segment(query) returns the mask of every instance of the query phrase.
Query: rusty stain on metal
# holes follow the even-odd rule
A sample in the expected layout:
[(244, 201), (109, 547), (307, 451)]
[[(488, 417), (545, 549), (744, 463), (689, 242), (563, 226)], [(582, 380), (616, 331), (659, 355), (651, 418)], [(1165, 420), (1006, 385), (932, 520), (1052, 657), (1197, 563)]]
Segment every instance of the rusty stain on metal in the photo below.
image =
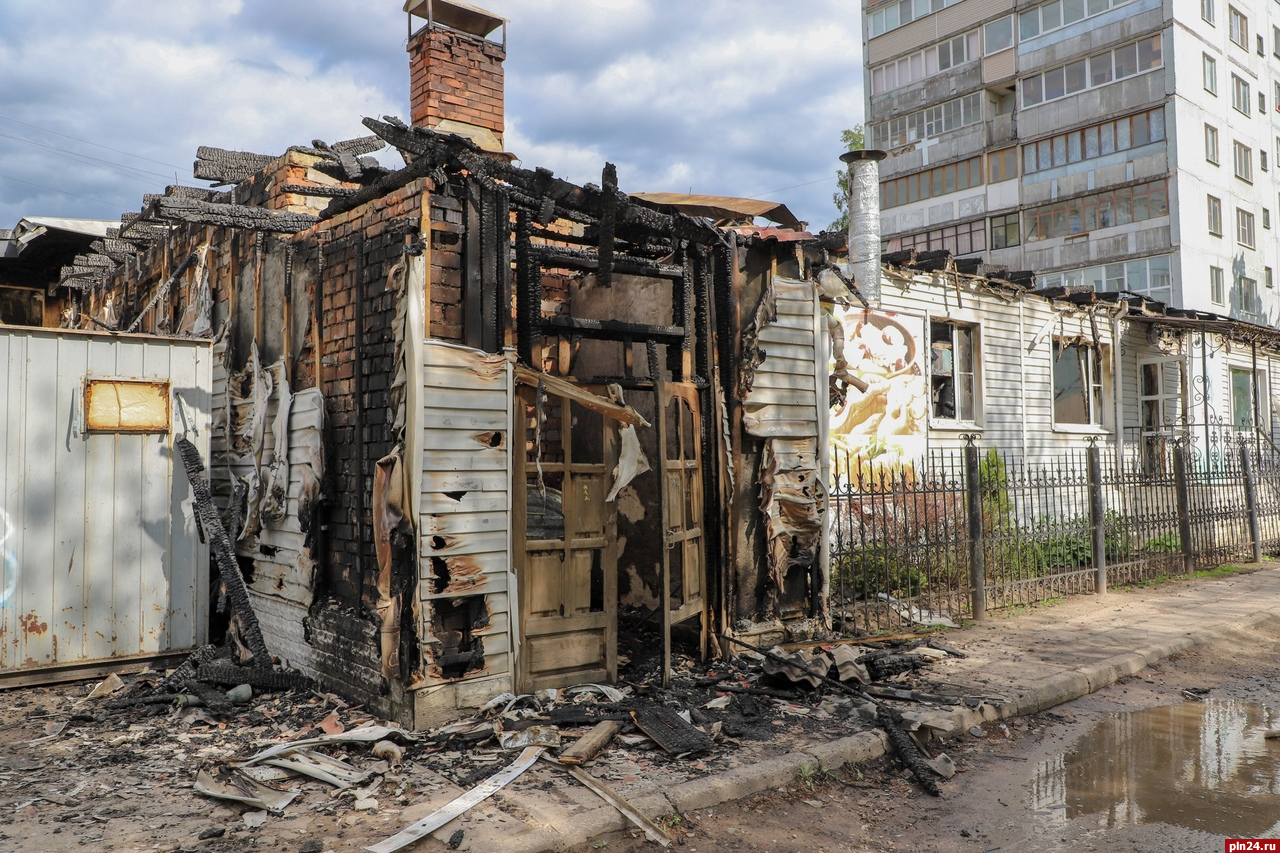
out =
[(85, 384), (84, 395), (85, 429), (92, 432), (150, 433), (168, 431), (170, 423), (169, 383), (164, 381), (125, 380), (121, 379), (88, 379)]
[(22, 625), (23, 633), (29, 635), (43, 635), (48, 629), (48, 624), (39, 620), (38, 615), (33, 611), (26, 615), (18, 617), (18, 621)]

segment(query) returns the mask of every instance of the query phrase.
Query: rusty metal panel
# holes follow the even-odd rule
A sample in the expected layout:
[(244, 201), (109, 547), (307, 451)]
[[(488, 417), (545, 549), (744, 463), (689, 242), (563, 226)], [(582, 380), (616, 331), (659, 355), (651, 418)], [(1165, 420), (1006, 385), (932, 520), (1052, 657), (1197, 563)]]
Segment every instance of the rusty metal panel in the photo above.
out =
[[(205, 641), (209, 551), (198, 540), (185, 476), (172, 465), (171, 436), (191, 428), (190, 436), (207, 454), (210, 407), (211, 360), (208, 342), (89, 334), (64, 330), (7, 329), (0, 331), (0, 391), (6, 404), (0, 427), (0, 554), (4, 571), (0, 595), (0, 681), (8, 674), (53, 674), (65, 668), (185, 650)], [(87, 430), (86, 390), (126, 404), (95, 408), (93, 424), (118, 427), (109, 431)], [(145, 403), (131, 413), (127, 393), (142, 390)], [(163, 423), (153, 417), (161, 410), (167, 414)], [(130, 432), (142, 426), (155, 432)]]
[[(512, 420), (513, 379), (511, 363), (503, 356), (428, 339), (423, 346), (422, 391), (422, 431), (419, 458), (408, 463), (420, 465), (419, 530), (419, 636), (426, 645), (433, 639), (433, 607), (448, 609), (466, 596), (484, 595), (488, 626), (472, 632), (482, 638), (485, 666), (465, 677), (486, 677), (511, 672), (510, 592), (514, 592), (510, 553), (511, 459), (508, 435)], [(429, 673), (423, 687), (439, 682)]]

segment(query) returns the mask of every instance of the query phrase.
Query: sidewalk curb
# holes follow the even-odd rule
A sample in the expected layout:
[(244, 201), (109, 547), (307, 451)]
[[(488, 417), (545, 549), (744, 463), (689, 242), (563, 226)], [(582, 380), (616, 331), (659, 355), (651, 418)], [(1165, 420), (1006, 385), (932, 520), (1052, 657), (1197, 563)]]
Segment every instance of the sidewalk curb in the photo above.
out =
[[(879, 729), (862, 732), (717, 774), (683, 782), (664, 791), (636, 796), (630, 804), (652, 819), (711, 807), (783, 786), (792, 780), (807, 766), (831, 770), (876, 759), (889, 751), (887, 738)], [(1280, 617), (1278, 613), (1262, 609), (1239, 619), (1190, 632), (1048, 677), (1029, 690), (998, 706), (984, 704), (978, 709), (958, 708), (949, 715), (953, 724), (951, 738), (982, 722), (1009, 719), (1043, 711), (1102, 689), (1157, 662), (1197, 646), (1209, 644), (1236, 630), (1247, 629)], [(570, 826), (533, 829), (512, 837), (503, 850), (512, 853), (551, 853), (584, 843), (603, 834), (628, 828), (632, 825), (611, 806), (600, 806), (575, 815)]]

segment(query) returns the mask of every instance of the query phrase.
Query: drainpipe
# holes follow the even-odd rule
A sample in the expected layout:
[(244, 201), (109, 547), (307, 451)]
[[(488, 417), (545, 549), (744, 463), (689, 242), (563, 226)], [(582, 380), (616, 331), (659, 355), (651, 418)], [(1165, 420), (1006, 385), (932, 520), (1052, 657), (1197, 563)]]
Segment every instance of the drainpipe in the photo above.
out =
[(847, 244), (854, 281), (860, 292), (873, 309), (879, 309), (881, 298), (879, 172), (878, 163), (887, 156), (886, 152), (878, 150), (857, 150), (843, 154), (840, 159), (848, 165), (849, 181), (849, 218)]

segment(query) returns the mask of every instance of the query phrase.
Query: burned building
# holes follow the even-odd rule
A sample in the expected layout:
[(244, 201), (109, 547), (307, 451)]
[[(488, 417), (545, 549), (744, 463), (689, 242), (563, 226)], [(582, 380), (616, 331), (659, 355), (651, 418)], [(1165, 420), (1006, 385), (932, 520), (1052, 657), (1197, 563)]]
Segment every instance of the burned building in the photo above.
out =
[[(503, 19), (461, 3), (409, 1), (412, 126), (390, 117), (364, 120), (372, 136), (330, 144), (316, 141), (276, 157), (202, 147), (194, 173), (214, 188), (169, 187), (107, 234), (79, 302), (84, 324), (210, 339), (214, 364), (210, 477), (263, 634), (273, 655), (390, 717), (424, 727), (502, 692), (617, 679), (620, 641), (636, 625), (658, 625), (662, 654), (649, 664), (669, 672), (673, 643), (692, 656), (725, 653), (720, 637), (805, 624), (822, 613), (822, 491), (818, 484), (826, 416), (825, 319), (807, 272), (803, 226), (780, 205), (709, 197), (623, 194), (614, 167), (605, 164), (599, 186), (577, 186), (543, 169), (518, 168), (503, 148)], [(368, 156), (389, 145), (406, 164), (393, 170)]]

